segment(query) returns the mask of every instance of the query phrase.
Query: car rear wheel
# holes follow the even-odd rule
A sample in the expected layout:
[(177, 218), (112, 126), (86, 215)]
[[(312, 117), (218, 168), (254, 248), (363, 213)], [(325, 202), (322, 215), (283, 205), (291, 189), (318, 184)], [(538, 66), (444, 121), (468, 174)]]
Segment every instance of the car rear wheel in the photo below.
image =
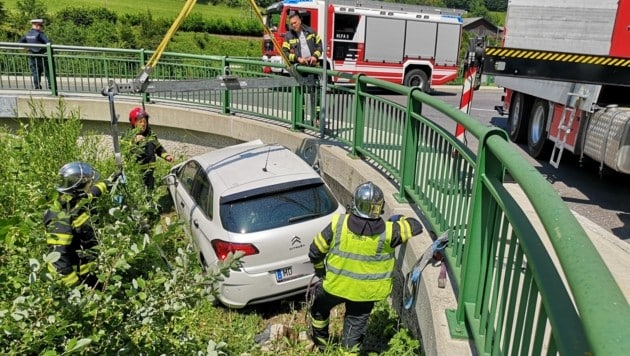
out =
[(530, 155), (535, 158), (541, 158), (547, 145), (547, 124), (549, 117), (549, 106), (546, 100), (536, 99), (533, 105), (529, 121), (528, 130), (528, 150)]

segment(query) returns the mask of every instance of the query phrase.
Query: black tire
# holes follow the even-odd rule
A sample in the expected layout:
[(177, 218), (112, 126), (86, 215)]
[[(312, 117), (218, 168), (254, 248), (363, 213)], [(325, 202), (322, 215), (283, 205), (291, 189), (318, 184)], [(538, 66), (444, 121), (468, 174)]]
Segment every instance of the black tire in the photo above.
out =
[(522, 143), (526, 142), (528, 125), (531, 108), (531, 98), (522, 93), (514, 92), (511, 100), (507, 124), (507, 130), (512, 141), (516, 143)]
[(430, 88), (429, 86), (429, 82), (427, 74), (423, 70), (419, 69), (412, 69), (406, 73), (404, 78), (403, 85), (410, 87), (418, 87), (424, 92), (428, 92)]
[(535, 158), (545, 158), (541, 157), (546, 150), (547, 146), (547, 139), (548, 135), (547, 128), (547, 123), (549, 119), (549, 105), (546, 100), (536, 99), (534, 102), (529, 119), (527, 140), (528, 142), (528, 150), (530, 155)]

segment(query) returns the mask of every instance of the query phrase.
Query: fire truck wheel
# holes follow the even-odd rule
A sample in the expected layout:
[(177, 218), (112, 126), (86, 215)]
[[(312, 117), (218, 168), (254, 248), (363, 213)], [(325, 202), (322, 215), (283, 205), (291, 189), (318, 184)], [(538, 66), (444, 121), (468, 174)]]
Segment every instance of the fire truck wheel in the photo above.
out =
[(522, 143), (526, 142), (529, 115), (531, 108), (531, 98), (522, 93), (514, 92), (512, 95), (507, 125), (509, 136), (512, 141), (516, 143)]
[(419, 87), (424, 92), (429, 92), (429, 83), (427, 74), (423, 70), (419, 69), (412, 69), (405, 74), (404, 81), (404, 85), (410, 87)]
[(546, 150), (547, 144), (547, 124), (549, 117), (549, 106), (546, 100), (536, 99), (533, 104), (530, 116), (528, 128), (528, 150), (530, 155), (535, 158), (543, 159), (545, 157), (541, 157)]

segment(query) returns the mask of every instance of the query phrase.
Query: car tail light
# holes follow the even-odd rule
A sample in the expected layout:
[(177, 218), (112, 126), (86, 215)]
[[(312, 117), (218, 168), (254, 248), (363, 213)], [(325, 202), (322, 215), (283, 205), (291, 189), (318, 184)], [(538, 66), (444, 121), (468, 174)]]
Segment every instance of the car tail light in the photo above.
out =
[(218, 258), (218, 259), (222, 261), (226, 259), (227, 255), (231, 252), (241, 251), (245, 253), (245, 256), (258, 254), (259, 252), (257, 248), (253, 244), (243, 243), (233, 243), (221, 240), (216, 239), (211, 241), (212, 246)]

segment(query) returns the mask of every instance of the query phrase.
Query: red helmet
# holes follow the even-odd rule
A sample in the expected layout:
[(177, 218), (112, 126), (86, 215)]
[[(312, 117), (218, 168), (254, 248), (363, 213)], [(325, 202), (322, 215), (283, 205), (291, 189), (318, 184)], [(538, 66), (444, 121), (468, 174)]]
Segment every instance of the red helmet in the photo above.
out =
[(144, 117), (148, 121), (149, 117), (148, 113), (142, 108), (140, 107), (136, 107), (131, 110), (129, 114), (129, 120), (132, 126), (135, 127), (138, 119)]

